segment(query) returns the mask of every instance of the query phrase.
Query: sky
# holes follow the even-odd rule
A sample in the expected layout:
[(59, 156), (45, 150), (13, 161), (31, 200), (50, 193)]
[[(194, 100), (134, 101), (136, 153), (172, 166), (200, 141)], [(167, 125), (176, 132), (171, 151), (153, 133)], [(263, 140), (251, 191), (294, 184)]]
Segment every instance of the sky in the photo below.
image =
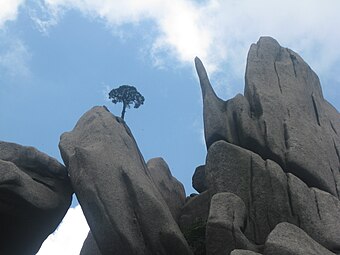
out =
[[(340, 28), (340, 0), (287, 0), (283, 2), (275, 0), (132, 0), (116, 1), (105, 0), (0, 0), (0, 140), (33, 146), (62, 162), (58, 148), (61, 133), (72, 130), (80, 116), (96, 105), (106, 105), (114, 115), (120, 115), (121, 105), (114, 105), (108, 99), (108, 91), (124, 84), (134, 85), (145, 98), (145, 104), (137, 109), (128, 109), (125, 119), (133, 133), (146, 161), (154, 157), (163, 157), (168, 163), (173, 175), (184, 184), (187, 195), (194, 192), (191, 186), (191, 178), (195, 168), (205, 162), (206, 151), (203, 134), (202, 102), (200, 89), (193, 62), (195, 56), (199, 56), (205, 65), (214, 89), (224, 101), (243, 91), (246, 57), (250, 45), (258, 40), (260, 36), (272, 36), (283, 46), (298, 52), (319, 76), (325, 98), (340, 110)], [(60, 226), (44, 243), (38, 255), (52, 255), (57, 254), (78, 255), (89, 228), (75, 199), (72, 205)]]

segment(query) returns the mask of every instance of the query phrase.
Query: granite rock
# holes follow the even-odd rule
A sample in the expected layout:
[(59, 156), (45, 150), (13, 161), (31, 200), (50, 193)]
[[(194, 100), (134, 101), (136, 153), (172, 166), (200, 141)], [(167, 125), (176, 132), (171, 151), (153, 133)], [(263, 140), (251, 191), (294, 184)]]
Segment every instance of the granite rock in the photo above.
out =
[(340, 228), (337, 226), (340, 221), (340, 202), (336, 197), (331, 194), (316, 188), (310, 188), (302, 181), (297, 177), (289, 173), (284, 173), (280, 166), (273, 161), (269, 160), (264, 160), (258, 155), (250, 151), (224, 141), (217, 141), (209, 148), (206, 165), (206, 173), (207, 183), (211, 194), (222, 192), (230, 192), (240, 197), (244, 202), (246, 206), (248, 215), (247, 220), (247, 227), (244, 232), (248, 239), (257, 244), (263, 244), (269, 234), (279, 222), (288, 222), (297, 225), (315, 240), (328, 249), (334, 251), (340, 250)]
[(296, 226), (285, 222), (284, 222), (277, 225), (268, 237), (265, 244), (264, 251), (264, 255), (270, 255), (274, 254), (279, 255), (303, 255), (307, 254), (312, 255), (334, 255), (336, 254), (331, 252), (316, 242), (310, 237), (302, 230)]
[(258, 247), (249, 241), (242, 231), (245, 229), (247, 211), (243, 200), (233, 193), (222, 192), (216, 194), (212, 197), (206, 231), (206, 255), (219, 255), (230, 254), (235, 249), (244, 249), (258, 251)]
[(63, 159), (68, 168), (71, 181), (78, 199), (99, 249), (103, 255), (112, 254), (191, 254), (191, 251), (162, 196), (149, 177), (147, 167), (134, 139), (131, 132), (123, 120), (114, 116), (104, 107), (94, 107), (82, 116), (72, 131), (63, 134), (59, 145)]
[(153, 182), (165, 201), (169, 208), (176, 222), (178, 221), (181, 211), (186, 199), (185, 192), (183, 184), (178, 181), (174, 176), (172, 176), (171, 172), (167, 164), (163, 158), (152, 158), (147, 163), (147, 172)]
[(280, 46), (277, 41), (269, 37), (261, 37), (257, 44), (252, 45), (248, 54), (246, 71), (244, 96), (238, 95), (232, 99), (224, 101), (217, 97), (213, 90), (201, 61), (196, 57), (195, 62), (200, 81), (203, 97), (203, 105), (204, 123), (206, 143), (208, 148), (216, 141), (223, 140), (253, 151), (265, 159), (270, 159), (278, 163), (285, 172), (290, 172), (297, 176), (309, 186), (318, 188), (339, 197), (340, 185), (340, 136), (340, 113), (324, 99), (318, 77), (299, 55), (291, 50)]
[(17, 144), (0, 141), (0, 239), (0, 254), (12, 255), (23, 254), (27, 255), (32, 254), (36, 254), (44, 240), (56, 229), (70, 206), (73, 192), (67, 174), (66, 168), (55, 159), (43, 153), (32, 147), (24, 146)]

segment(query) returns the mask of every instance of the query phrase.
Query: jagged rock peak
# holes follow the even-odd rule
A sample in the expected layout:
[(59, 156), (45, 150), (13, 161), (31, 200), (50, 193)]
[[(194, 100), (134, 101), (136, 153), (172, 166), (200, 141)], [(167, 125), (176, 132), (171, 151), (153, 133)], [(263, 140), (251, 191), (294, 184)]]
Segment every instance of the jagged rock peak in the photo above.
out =
[(340, 197), (340, 143), (340, 113), (323, 98), (320, 82), (316, 74), (300, 56), (292, 50), (281, 47), (275, 39), (268, 37), (261, 37), (256, 44), (251, 45), (248, 55), (245, 79), (245, 86), (244, 95), (239, 95), (227, 101), (220, 100), (213, 91), (206, 72), (200, 60), (196, 57), (195, 62), (202, 90), (205, 137), (208, 149), (215, 141), (223, 140), (252, 151), (265, 159), (271, 159), (281, 166), (285, 172), (290, 172), (302, 179), (308, 186), (319, 188)]

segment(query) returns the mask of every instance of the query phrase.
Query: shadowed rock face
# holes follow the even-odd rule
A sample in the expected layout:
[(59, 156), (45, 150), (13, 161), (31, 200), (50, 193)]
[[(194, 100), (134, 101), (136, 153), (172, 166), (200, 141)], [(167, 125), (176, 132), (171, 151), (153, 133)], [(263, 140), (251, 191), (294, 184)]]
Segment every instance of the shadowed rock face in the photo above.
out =
[(114, 116), (105, 107), (94, 107), (82, 116), (72, 131), (63, 134), (59, 145), (63, 159), (68, 168), (71, 181), (90, 227), (91, 232), (102, 255), (117, 254), (138, 254), (142, 255), (153, 254), (192, 254), (166, 203), (148, 175), (148, 170), (143, 158), (131, 133), (123, 120)]
[(196, 58), (195, 62), (203, 94), (205, 135), (208, 148), (216, 141), (223, 140), (250, 150), (258, 154), (265, 159), (271, 159), (280, 165), (286, 172), (290, 172), (299, 177), (309, 186), (319, 188), (339, 197), (340, 185), (340, 114), (323, 97), (319, 80), (317, 76), (298, 54), (288, 49), (281, 47), (274, 39), (267, 37), (262, 37), (257, 43), (252, 45), (248, 54), (245, 82), (244, 96), (239, 95), (225, 102), (217, 97), (212, 88), (205, 70), (200, 60)]
[(102, 255), (92, 234), (90, 230), (83, 244), (82, 248), (80, 252), (80, 255)]
[(173, 217), (177, 222), (180, 215), (181, 210), (185, 202), (185, 193), (184, 186), (176, 178), (172, 176), (171, 172), (166, 162), (161, 158), (152, 158), (147, 163), (147, 168), (148, 174), (151, 179), (162, 196), (168, 206), (171, 213)]
[(41, 152), (32, 147), (27, 147), (12, 143), (0, 142), (0, 246), (0, 254), (4, 254), (8, 255), (15, 254), (36, 254), (42, 243), (58, 226), (70, 206), (72, 191), (65, 167), (56, 160)]

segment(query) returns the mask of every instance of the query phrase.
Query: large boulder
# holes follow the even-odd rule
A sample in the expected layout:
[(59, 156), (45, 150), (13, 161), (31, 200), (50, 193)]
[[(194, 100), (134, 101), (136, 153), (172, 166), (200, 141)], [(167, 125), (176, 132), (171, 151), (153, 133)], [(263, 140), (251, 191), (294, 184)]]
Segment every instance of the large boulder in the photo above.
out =
[(222, 192), (214, 195), (211, 200), (209, 215), (206, 228), (206, 255), (221, 255), (230, 254), (235, 249), (244, 249), (258, 251), (258, 247), (249, 241), (242, 231), (245, 227), (247, 211), (243, 200), (233, 193)]
[(43, 242), (57, 227), (66, 213), (71, 203), (72, 195), (72, 190), (65, 167), (55, 159), (43, 153), (32, 147), (21, 146), (17, 144), (0, 141), (0, 245), (0, 254), (13, 255), (26, 254), (24, 255), (36, 254)]
[(203, 165), (196, 167), (194, 174), (192, 178), (192, 185), (195, 190), (200, 193), (201, 193), (207, 190), (207, 188), (205, 176), (205, 166)]
[(182, 208), (185, 202), (186, 197), (185, 196), (185, 192), (183, 184), (179, 182), (176, 178), (172, 176), (171, 172), (167, 164), (163, 158), (152, 158), (147, 163), (147, 168), (148, 174), (165, 201), (169, 208), (171, 213), (176, 221), (177, 222), (179, 218)]
[(192, 254), (166, 203), (148, 175), (148, 169), (133, 137), (131, 132), (123, 120), (114, 116), (104, 107), (94, 107), (82, 116), (72, 131), (63, 134), (59, 145), (63, 159), (68, 168), (71, 181), (78, 199), (100, 251), (103, 255), (116, 254), (144, 254)]
[(340, 221), (340, 201), (334, 196), (324, 191), (314, 188), (310, 188), (302, 181), (297, 177), (289, 173), (284, 173), (280, 166), (273, 161), (269, 160), (264, 160), (258, 155), (250, 151), (224, 141), (219, 141), (210, 146), (208, 153), (206, 165), (206, 176), (209, 189), (212, 194), (222, 192), (229, 192), (235, 194), (243, 200), (247, 209), (247, 227), (244, 233), (248, 239), (257, 244), (263, 244), (268, 235), (277, 224), (281, 222), (288, 222), (297, 225), (315, 240), (330, 250), (336, 251), (340, 249), (340, 228), (337, 226)]
[(270, 159), (276, 162), (286, 172), (290, 172), (297, 176), (309, 186), (319, 188), (339, 197), (340, 193), (340, 139), (340, 114), (323, 97), (319, 80), (317, 76), (298, 54), (286, 48), (281, 47), (276, 40), (269, 37), (261, 37), (257, 44), (252, 45), (248, 54), (244, 95), (238, 95), (233, 99), (226, 101), (219, 99), (214, 92), (202, 63), (198, 58), (194, 59), (199, 77), (203, 95), (205, 136), (208, 149), (215, 141), (223, 140), (250, 150), (256, 153), (265, 159)]
[(313, 255), (334, 255), (336, 254), (331, 252), (316, 242), (310, 237), (302, 230), (296, 226), (285, 222), (277, 225), (273, 231), (269, 235), (264, 248), (264, 255), (270, 255), (274, 254), (277, 255), (306, 255), (304, 254)]

